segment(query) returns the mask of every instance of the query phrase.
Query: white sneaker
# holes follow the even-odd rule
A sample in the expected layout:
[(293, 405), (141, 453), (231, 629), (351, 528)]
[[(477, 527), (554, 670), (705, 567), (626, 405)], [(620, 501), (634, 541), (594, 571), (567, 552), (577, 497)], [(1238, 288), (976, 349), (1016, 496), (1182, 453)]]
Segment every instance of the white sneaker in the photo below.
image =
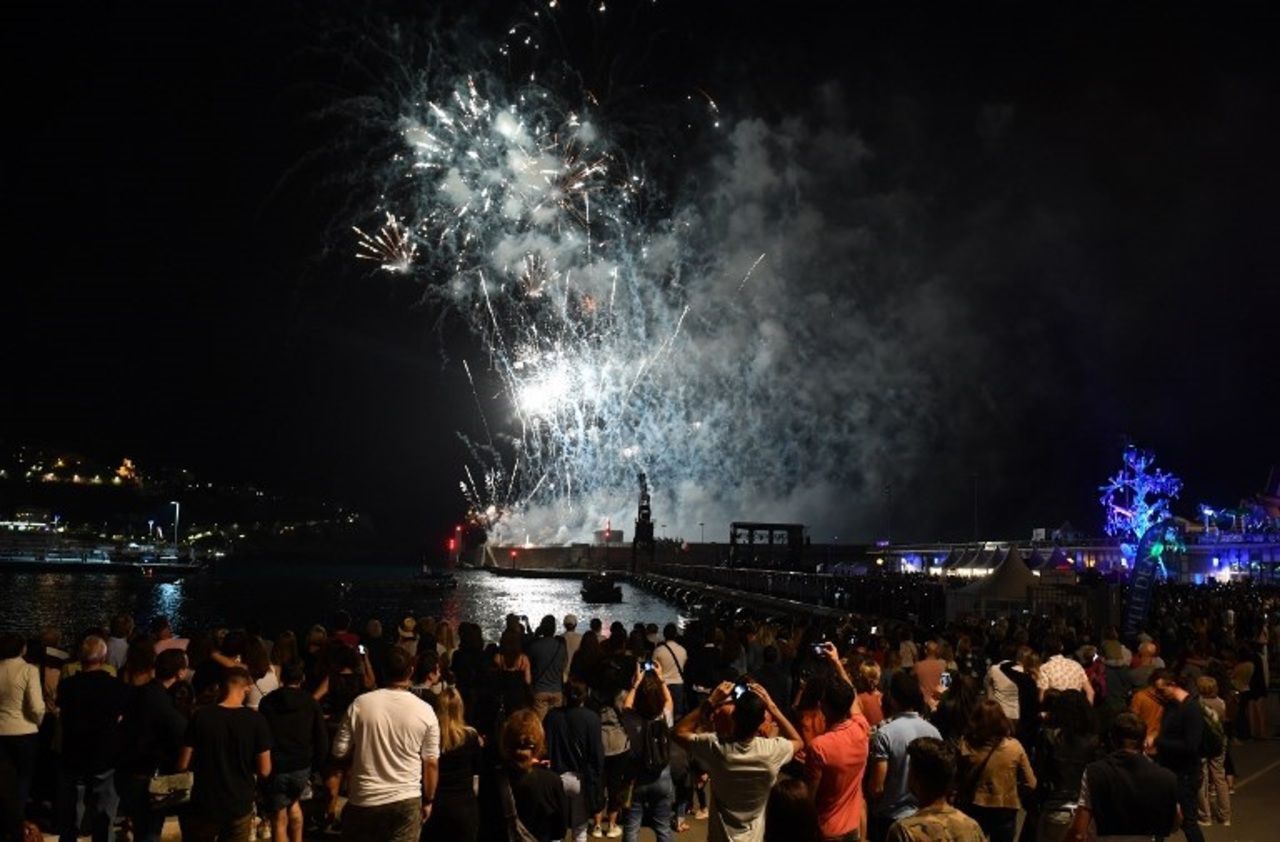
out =
[(596, 838), (604, 838), (604, 832), (601, 825), (597, 824), (592, 828), (591, 835)]
[(615, 823), (610, 828), (607, 834), (606, 833), (607, 838), (620, 838), (623, 834), (623, 829)]

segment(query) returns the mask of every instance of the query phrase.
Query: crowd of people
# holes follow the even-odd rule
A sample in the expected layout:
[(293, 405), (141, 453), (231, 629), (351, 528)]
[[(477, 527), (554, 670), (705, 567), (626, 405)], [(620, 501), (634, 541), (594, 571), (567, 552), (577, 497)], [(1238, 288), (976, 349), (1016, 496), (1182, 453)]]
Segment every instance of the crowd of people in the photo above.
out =
[(1160, 587), (1146, 631), (1131, 640), (1062, 612), (1048, 617), (965, 618), (932, 628), (851, 616), (842, 621), (702, 619), (680, 628), (546, 616), (536, 626), (514, 614), (492, 640), (474, 623), (406, 617), (388, 631), (377, 618), (358, 626), (341, 610), (324, 626), (266, 636), (259, 628), (174, 631), (163, 616), (138, 629), (129, 615), (81, 633), (65, 647), (58, 631), (0, 635), (0, 784), (4, 839), (24, 840), (42, 824), (67, 842), (76, 838), (159, 840), (167, 818), (177, 815), (183, 840), (300, 840), (332, 835), (355, 840), (636, 840), (643, 826), (664, 842), (704, 821), (711, 842), (905, 842), (921, 840), (1056, 842), (1098, 836), (1164, 837), (1179, 825), (1191, 842), (1200, 842), (1203, 824), (1230, 824), (1234, 742), (1267, 738), (1266, 697), (1280, 625), (1280, 595), (1256, 589)]

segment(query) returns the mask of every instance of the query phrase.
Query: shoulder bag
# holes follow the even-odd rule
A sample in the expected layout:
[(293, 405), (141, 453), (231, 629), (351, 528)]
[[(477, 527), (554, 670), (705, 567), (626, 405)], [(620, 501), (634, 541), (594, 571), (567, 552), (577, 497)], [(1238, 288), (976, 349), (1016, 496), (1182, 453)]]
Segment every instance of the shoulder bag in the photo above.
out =
[(147, 790), (150, 809), (155, 812), (165, 812), (190, 802), (194, 776), (191, 771), (170, 774), (154, 774), (148, 779)]
[(501, 799), (505, 818), (506, 818), (508, 842), (538, 842), (537, 838), (532, 834), (519, 818), (515, 801), (509, 778), (505, 769), (499, 769), (498, 774), (499, 795)]
[(973, 805), (982, 775), (990, 759), (1004, 741), (1000, 740), (996, 742), (988, 752), (979, 765), (969, 770), (965, 777), (963, 790), (957, 791), (956, 804)]

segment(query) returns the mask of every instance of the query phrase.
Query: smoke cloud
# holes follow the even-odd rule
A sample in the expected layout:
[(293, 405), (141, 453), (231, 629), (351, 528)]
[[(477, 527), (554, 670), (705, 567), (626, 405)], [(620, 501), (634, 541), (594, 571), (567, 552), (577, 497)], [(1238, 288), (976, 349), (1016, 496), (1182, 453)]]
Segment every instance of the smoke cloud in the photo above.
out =
[[(745, 118), (727, 130), (722, 150), (681, 200), (668, 236), (655, 238), (646, 269), (649, 275), (680, 272), (663, 297), (671, 307), (687, 302), (690, 312), (671, 350), (649, 374), (656, 397), (626, 453), (635, 470), (645, 470), (653, 487), (655, 516), (670, 537), (696, 538), (707, 523), (717, 539), (732, 520), (768, 520), (806, 523), (815, 541), (883, 534), (888, 493), (904, 494), (928, 473), (948, 407), (957, 405), (956, 384), (969, 380), (964, 371), (980, 364), (981, 348), (970, 330), (966, 308), (916, 256), (926, 248), (927, 201), (907, 192), (872, 193), (866, 186), (876, 157), (855, 131), (829, 128), (831, 115), (821, 111), (772, 124)], [(635, 510), (634, 485), (618, 484), (583, 494), (580, 508), (535, 505), (516, 512), (499, 534), (506, 540), (558, 541), (578, 540), (608, 522), (629, 529)]]

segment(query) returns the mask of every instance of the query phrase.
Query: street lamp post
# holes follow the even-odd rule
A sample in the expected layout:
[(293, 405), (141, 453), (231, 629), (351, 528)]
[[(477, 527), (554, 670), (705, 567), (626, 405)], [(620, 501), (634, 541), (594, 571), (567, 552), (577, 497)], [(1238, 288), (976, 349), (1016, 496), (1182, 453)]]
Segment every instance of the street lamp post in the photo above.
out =
[(171, 501), (170, 505), (173, 505), (175, 509), (174, 520), (174, 546), (175, 558), (178, 554), (179, 535), (180, 513), (180, 502), (176, 501)]
[(883, 488), (885, 499), (885, 540), (892, 544), (892, 526), (893, 504), (893, 493), (891, 484), (886, 483)]
[(701, 532), (701, 536), (700, 543), (705, 544), (705, 526), (704, 522), (699, 522)]
[(979, 476), (977, 472), (971, 474), (972, 486), (973, 510), (973, 539), (976, 544), (979, 540)]

